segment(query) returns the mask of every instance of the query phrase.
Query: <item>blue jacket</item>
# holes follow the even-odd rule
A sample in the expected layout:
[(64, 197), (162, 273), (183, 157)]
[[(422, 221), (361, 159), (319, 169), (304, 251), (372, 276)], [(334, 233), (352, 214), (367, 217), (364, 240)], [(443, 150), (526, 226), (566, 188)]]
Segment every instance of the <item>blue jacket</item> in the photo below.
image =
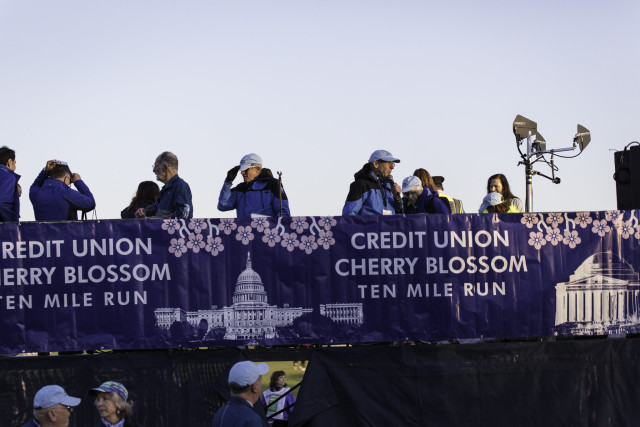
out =
[(350, 185), (350, 189), (342, 212), (342, 216), (359, 215), (383, 215), (383, 210), (389, 210), (393, 213), (402, 214), (402, 199), (394, 199), (394, 193), (391, 176), (387, 177), (384, 181), (380, 181), (378, 177), (372, 171), (369, 162), (363, 168), (354, 175), (355, 181)]
[(20, 176), (4, 165), (0, 165), (0, 222), (5, 221), (19, 221), (20, 201), (18, 194), (17, 187)]
[(450, 213), (449, 209), (435, 191), (424, 185), (423, 191), (416, 201), (415, 205), (409, 203), (408, 198), (403, 198), (404, 210), (405, 214), (413, 214), (426, 213), (430, 214), (434, 213), (443, 214), (448, 214)]
[[(278, 179), (274, 178), (270, 170), (264, 167), (255, 179), (247, 183), (244, 182), (231, 189), (231, 183), (225, 181), (219, 195), (218, 210), (225, 211), (236, 209), (238, 218), (251, 218), (251, 214), (258, 214), (273, 217), (280, 217), (280, 201), (279, 197), (280, 187), (280, 183)], [(282, 217), (290, 217), (289, 202), (283, 188), (282, 190)]]
[(212, 421), (212, 427), (266, 427), (267, 425), (263, 418), (255, 412), (252, 406), (245, 399), (235, 396), (231, 396), (227, 404), (220, 408), (216, 413)]
[(35, 180), (30, 189), (30, 199), (32, 203), (36, 221), (42, 221), (65, 220), (77, 220), (77, 211), (89, 212), (95, 208), (95, 201), (93, 196), (86, 184), (81, 180), (74, 182), (77, 191), (70, 188), (63, 182), (57, 179), (52, 178), (48, 178), (47, 172), (43, 169)]
[(158, 202), (150, 206), (145, 209), (147, 216), (152, 216), (160, 218), (189, 219), (193, 217), (193, 213), (192, 196), (190, 188), (188, 184), (176, 174), (162, 188), (158, 196)]

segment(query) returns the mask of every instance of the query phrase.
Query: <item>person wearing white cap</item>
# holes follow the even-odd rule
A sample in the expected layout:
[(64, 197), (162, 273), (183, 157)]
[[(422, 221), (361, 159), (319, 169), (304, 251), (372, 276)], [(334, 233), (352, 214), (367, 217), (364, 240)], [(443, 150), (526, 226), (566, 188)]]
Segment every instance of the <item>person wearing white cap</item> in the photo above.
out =
[(358, 215), (385, 215), (402, 214), (401, 190), (400, 186), (394, 183), (391, 174), (395, 166), (400, 160), (394, 157), (388, 150), (376, 150), (371, 155), (368, 162), (354, 176), (354, 181), (351, 185), (342, 213), (343, 216)]
[(262, 375), (266, 374), (269, 370), (269, 366), (265, 363), (256, 364), (250, 361), (243, 361), (234, 364), (229, 373), (228, 382), (230, 388), (231, 396), (227, 404), (220, 408), (216, 413), (212, 421), (212, 427), (238, 427), (242, 426), (251, 427), (267, 427), (266, 421), (258, 413), (254, 411), (253, 405), (258, 401), (262, 392)]
[[(290, 215), (288, 199), (279, 180), (273, 177), (272, 172), (267, 168), (263, 168), (263, 162), (261, 157), (253, 152), (242, 157), (240, 164), (229, 170), (219, 196), (218, 211), (229, 211), (235, 209), (238, 218), (266, 217), (289, 217)], [(239, 170), (242, 175), (244, 182), (232, 188), (232, 184)]]
[(47, 385), (38, 390), (34, 398), (34, 406), (33, 415), (35, 416), (21, 427), (64, 427), (68, 426), (71, 413), (76, 406), (80, 404), (81, 400), (80, 398), (69, 396), (62, 387), (55, 385)]
[(413, 176), (409, 176), (403, 180), (402, 188), (404, 209), (405, 214), (417, 214), (421, 213), (432, 214), (446, 214), (450, 213), (448, 205), (441, 199), (436, 191), (427, 186), (423, 186), (420, 178)]

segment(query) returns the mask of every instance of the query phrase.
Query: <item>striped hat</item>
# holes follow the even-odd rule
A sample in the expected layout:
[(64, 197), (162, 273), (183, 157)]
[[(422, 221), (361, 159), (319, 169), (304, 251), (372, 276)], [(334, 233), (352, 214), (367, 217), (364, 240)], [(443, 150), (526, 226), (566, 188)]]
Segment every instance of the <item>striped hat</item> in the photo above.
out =
[(90, 389), (88, 392), (89, 395), (95, 396), (99, 393), (102, 392), (106, 393), (111, 392), (115, 392), (123, 398), (125, 402), (127, 401), (128, 393), (127, 389), (121, 383), (113, 381), (107, 381), (100, 385), (99, 387)]

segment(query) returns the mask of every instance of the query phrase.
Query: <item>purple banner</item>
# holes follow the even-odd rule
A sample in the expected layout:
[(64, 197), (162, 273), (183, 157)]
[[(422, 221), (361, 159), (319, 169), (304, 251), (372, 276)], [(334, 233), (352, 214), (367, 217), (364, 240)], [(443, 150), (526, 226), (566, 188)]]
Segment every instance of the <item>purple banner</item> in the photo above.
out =
[(416, 215), (405, 217), (318, 217), (226, 219), (92, 221), (61, 223), (0, 224), (1, 255), (0, 282), (0, 353), (188, 347), (394, 341), (593, 334), (638, 332), (640, 287), (637, 270), (640, 265), (638, 211), (518, 214)]

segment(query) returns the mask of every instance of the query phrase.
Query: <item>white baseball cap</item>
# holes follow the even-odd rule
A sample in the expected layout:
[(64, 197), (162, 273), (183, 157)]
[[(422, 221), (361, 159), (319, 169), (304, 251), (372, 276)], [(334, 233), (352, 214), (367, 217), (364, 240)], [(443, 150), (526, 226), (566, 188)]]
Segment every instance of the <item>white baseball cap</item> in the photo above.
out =
[(39, 409), (44, 409), (49, 408), (57, 404), (61, 404), (67, 406), (77, 406), (81, 402), (80, 398), (73, 397), (68, 395), (63, 388), (57, 385), (47, 385), (38, 390), (34, 398), (34, 408)]
[(256, 364), (250, 361), (243, 361), (235, 364), (229, 372), (228, 383), (235, 383), (241, 386), (251, 385), (262, 375), (266, 374), (269, 370), (269, 366), (265, 363)]
[(418, 186), (422, 187), (422, 183), (420, 179), (418, 177), (414, 176), (410, 176), (406, 178), (405, 178), (402, 183), (402, 190), (401, 190), (403, 193), (411, 191), (413, 187)]
[(239, 166), (240, 166), (240, 171), (243, 171), (251, 167), (251, 165), (256, 164), (262, 165), (263, 163), (262, 158), (257, 154), (253, 153), (249, 153), (241, 158)]

